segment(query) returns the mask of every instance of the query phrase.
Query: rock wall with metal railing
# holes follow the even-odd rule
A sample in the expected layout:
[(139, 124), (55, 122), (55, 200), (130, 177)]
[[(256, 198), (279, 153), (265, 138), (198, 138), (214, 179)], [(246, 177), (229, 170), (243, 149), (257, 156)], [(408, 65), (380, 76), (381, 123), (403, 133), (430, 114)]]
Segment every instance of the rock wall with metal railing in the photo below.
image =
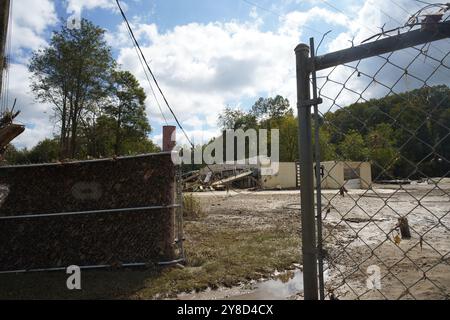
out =
[(175, 260), (175, 217), (175, 179), (176, 171), (169, 152), (139, 156), (76, 162), (35, 165), (0, 167), (0, 184), (4, 193), (0, 200), (0, 272), (18, 270), (23, 271), (41, 269), (65, 268), (70, 265), (92, 267), (154, 264)]

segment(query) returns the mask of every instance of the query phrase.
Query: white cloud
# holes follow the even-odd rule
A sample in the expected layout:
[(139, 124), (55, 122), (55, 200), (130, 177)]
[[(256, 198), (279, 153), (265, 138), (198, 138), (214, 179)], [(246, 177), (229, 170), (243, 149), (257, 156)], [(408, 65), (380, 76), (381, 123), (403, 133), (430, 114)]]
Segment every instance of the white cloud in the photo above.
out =
[(15, 55), (23, 56), (23, 50), (34, 50), (47, 44), (44, 33), (48, 27), (57, 24), (57, 19), (54, 4), (51, 0), (21, 0), (19, 1), (12, 1), (12, 8), (11, 12), (12, 20), (12, 24), (10, 29), (11, 45), (12, 53)]
[(17, 98), (16, 110), (20, 110), (21, 114), (17, 117), (17, 122), (24, 124), (27, 126), (26, 130), (14, 140), (14, 145), (21, 147), (32, 147), (39, 141), (52, 136), (54, 129), (49, 118), (51, 114), (51, 106), (47, 104), (38, 103), (34, 100), (29, 88), (30, 76), (27, 67), (21, 64), (10, 64), (10, 74), (11, 72), (9, 87), (10, 92), (9, 95), (12, 98)]
[[(67, 8), (67, 12), (70, 13), (80, 16), (83, 10), (90, 10), (98, 8), (115, 10), (117, 5), (115, 1), (111, 0), (68, 0)], [(125, 4), (121, 3), (124, 9), (126, 8)]]
[(403, 8), (410, 8), (410, 0), (395, 0), (396, 5), (390, 0), (377, 1), (373, 0), (365, 0), (352, 15), (353, 19), (343, 18), (348, 20), (345, 22), (346, 30), (338, 35), (334, 40), (330, 42), (328, 47), (329, 51), (335, 51), (350, 46), (350, 40), (353, 40), (355, 45), (368, 38), (380, 32), (382, 27), (386, 30), (404, 25), (411, 14), (416, 10), (412, 8), (410, 13), (405, 12)]
[[(136, 38), (140, 43), (142, 42), (146, 43), (151, 42), (157, 37), (158, 33), (158, 27), (154, 24), (149, 24), (141, 23), (136, 19), (130, 23), (130, 25)], [(124, 21), (117, 28), (117, 32), (109, 32), (105, 34), (106, 40), (110, 46), (115, 47), (126, 47), (132, 45), (132, 41), (130, 37), (128, 31), (127, 26)]]
[[(438, 66), (435, 61), (424, 56), (417, 57), (418, 51), (414, 49), (398, 50), (389, 56), (389, 62), (384, 58), (376, 57), (363, 60), (357, 65), (357, 69), (339, 66), (329, 75), (330, 69), (319, 72), (319, 88), (324, 82), (324, 76), (328, 76), (335, 82), (328, 82), (321, 92), (333, 100), (326, 100), (321, 107), (322, 111), (327, 111), (333, 105), (332, 111), (338, 106), (342, 107), (361, 100), (368, 100), (372, 98), (379, 98), (393, 92), (397, 93), (411, 90), (423, 86), (426, 79), (426, 85), (434, 85), (446, 83), (448, 76), (441, 67), (434, 74), (433, 72)], [(355, 13), (355, 18), (349, 21), (346, 30), (338, 35), (328, 43), (327, 51), (332, 52), (350, 47), (352, 40), (355, 46), (372, 36), (381, 32), (381, 28), (389, 30), (403, 25), (417, 8), (411, 8), (409, 0), (398, 0), (394, 2), (390, 0), (380, 1), (366, 0)], [(438, 60), (444, 59), (445, 54), (450, 51), (450, 44), (447, 40), (433, 43), (428, 49), (430, 56)], [(405, 75), (405, 69), (409, 64), (408, 75)], [(345, 89), (342, 91), (342, 83), (345, 83)], [(449, 58), (445, 62), (448, 66)], [(356, 67), (355, 63), (350, 64)]]
[(57, 24), (57, 18), (54, 3), (49, 0), (21, 0), (12, 2), (11, 19), (12, 23), (9, 30), (11, 41), (11, 47), (12, 61), (9, 67), (9, 82), (8, 86), (9, 106), (17, 98), (16, 110), (21, 110), (21, 113), (17, 119), (18, 122), (27, 125), (27, 130), (13, 141), (16, 146), (29, 148), (35, 145), (38, 141), (50, 136), (53, 134), (53, 128), (49, 121), (50, 109), (49, 105), (37, 103), (34, 100), (29, 87), (29, 73), (27, 67), (30, 52), (46, 45), (47, 41), (45, 33), (49, 27)]
[[(259, 29), (258, 22), (252, 23), (227, 22), (203, 24), (193, 23), (177, 27), (165, 33), (159, 33), (155, 25), (147, 25), (147, 29), (153, 31), (143, 35), (150, 44), (141, 48), (148, 59), (162, 88), (175, 111), (186, 128), (191, 131), (198, 127), (198, 120), (205, 122), (206, 129), (215, 128), (217, 115), (230, 101), (237, 101), (247, 98), (253, 98), (267, 93), (284, 92), (292, 98), (294, 88), (294, 48), (298, 41), (295, 36), (278, 32), (264, 32)], [(163, 123), (161, 117), (151, 94), (141, 66), (138, 61), (134, 49), (130, 47), (121, 48), (118, 60), (122, 67), (134, 73), (148, 92), (148, 112), (151, 118)], [(121, 36), (125, 30), (121, 27), (118, 35), (111, 36), (115, 39), (127, 38), (126, 34)], [(288, 84), (292, 86), (291, 90), (285, 90)], [(171, 118), (167, 112), (166, 117)]]
[[(295, 61), (294, 48), (299, 43), (305, 27), (313, 21), (321, 20), (333, 26), (349, 26), (352, 22), (342, 14), (333, 12), (326, 9), (315, 7), (306, 12), (293, 11), (281, 19), (279, 29), (272, 31), (262, 31), (261, 23), (255, 11), (251, 11), (252, 22), (233, 22), (200, 24), (194, 23), (178, 26), (163, 33), (159, 32), (155, 24), (134, 24), (133, 28), (145, 45), (141, 45), (143, 52), (148, 59), (154, 72), (175, 112), (189, 132), (193, 132), (198, 126), (198, 120), (205, 122), (206, 129), (215, 128), (218, 113), (227, 105), (235, 101), (252, 100), (262, 96), (280, 94), (286, 96), (294, 107), (295, 101)], [(108, 35), (120, 49), (118, 60), (124, 69), (129, 70), (137, 76), (143, 86), (147, 89), (148, 99), (147, 111), (154, 125), (162, 125), (163, 121), (152, 95), (123, 23), (115, 33)], [(167, 118), (172, 119), (169, 113), (165, 112)]]

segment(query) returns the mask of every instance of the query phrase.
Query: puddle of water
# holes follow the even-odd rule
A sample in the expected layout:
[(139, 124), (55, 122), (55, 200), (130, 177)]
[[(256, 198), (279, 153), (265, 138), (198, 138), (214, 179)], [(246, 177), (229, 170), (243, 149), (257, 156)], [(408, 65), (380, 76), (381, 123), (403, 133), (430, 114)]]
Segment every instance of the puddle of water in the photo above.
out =
[(254, 289), (251, 292), (239, 295), (233, 296), (228, 297), (227, 299), (245, 300), (282, 300), (287, 299), (303, 291), (303, 274), (300, 270), (296, 270), (281, 274), (277, 279), (273, 279), (262, 282), (256, 284)]
[(303, 273), (298, 269), (295, 270), (279, 273), (275, 275), (274, 279), (258, 282), (251, 285), (244, 285), (239, 287), (227, 288), (220, 288), (216, 290), (209, 289), (203, 292), (186, 294), (180, 294), (176, 299), (187, 300), (204, 300), (215, 299), (222, 300), (283, 300), (288, 299), (298, 294), (303, 292)]

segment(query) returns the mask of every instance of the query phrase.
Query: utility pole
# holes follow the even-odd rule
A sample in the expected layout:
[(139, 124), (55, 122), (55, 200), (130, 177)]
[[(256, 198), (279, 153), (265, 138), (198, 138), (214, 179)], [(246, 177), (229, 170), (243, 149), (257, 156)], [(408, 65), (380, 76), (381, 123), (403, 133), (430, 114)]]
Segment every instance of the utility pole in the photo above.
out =
[[(13, 124), (13, 120), (20, 112), (13, 112), (14, 106), (10, 111), (0, 113), (0, 162), (3, 156), (2, 156), (10, 142), (25, 130), (25, 126), (17, 124)], [(3, 85), (3, 73), (4, 69), (8, 68), (6, 61), (6, 55), (5, 55), (8, 31), (10, 8), (11, 0), (0, 0), (0, 98)]]
[(9, 16), (10, 6), (10, 0), (0, 0), (0, 90), (3, 85), (3, 70), (7, 67), (5, 62), (6, 62), (5, 52), (6, 48), (6, 44), (8, 29)]

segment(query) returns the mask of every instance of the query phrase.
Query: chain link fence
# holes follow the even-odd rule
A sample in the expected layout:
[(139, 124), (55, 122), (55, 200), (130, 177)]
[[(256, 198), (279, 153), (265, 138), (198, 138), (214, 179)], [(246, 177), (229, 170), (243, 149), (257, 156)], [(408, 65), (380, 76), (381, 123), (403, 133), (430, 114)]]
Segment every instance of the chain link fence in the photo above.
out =
[(43, 271), (64, 270), (71, 265), (76, 265), (86, 269), (132, 267), (138, 266), (171, 265), (184, 261), (182, 217), (182, 198), (180, 176), (180, 167), (172, 164), (170, 152), (106, 159), (58, 163), (0, 167), (0, 250), (3, 254), (0, 258), (0, 274), (33, 271)]
[[(378, 34), (359, 46), (315, 57), (313, 39), (309, 47), (300, 45), (296, 50), (300, 131), (300, 153), (302, 209), (305, 299), (315, 299), (319, 291), (320, 298), (341, 299), (448, 299), (450, 295), (450, 177), (450, 90), (448, 86), (450, 78), (450, 25), (448, 18), (441, 21), (410, 21), (406, 26)], [(326, 184), (334, 184), (335, 189), (321, 189)], [(319, 284), (315, 273), (318, 268)], [(316, 171), (311, 168), (314, 160)], [(314, 209), (314, 197), (318, 208)]]

